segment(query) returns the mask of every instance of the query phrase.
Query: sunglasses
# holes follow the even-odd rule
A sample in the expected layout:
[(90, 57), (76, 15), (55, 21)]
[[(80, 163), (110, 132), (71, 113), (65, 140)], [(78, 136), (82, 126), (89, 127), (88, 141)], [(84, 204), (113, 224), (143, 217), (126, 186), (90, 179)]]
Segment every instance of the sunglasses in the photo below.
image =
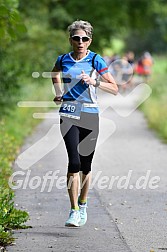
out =
[(80, 42), (81, 39), (82, 41), (83, 42), (87, 42), (91, 39), (87, 36), (81, 36), (75, 35), (71, 37), (72, 39), (73, 40), (79, 42)]

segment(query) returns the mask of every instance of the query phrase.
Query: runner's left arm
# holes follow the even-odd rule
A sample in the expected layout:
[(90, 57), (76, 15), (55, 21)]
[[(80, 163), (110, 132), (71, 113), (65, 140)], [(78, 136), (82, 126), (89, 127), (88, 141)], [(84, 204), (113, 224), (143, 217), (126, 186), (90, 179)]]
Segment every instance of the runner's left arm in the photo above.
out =
[(118, 87), (113, 77), (109, 71), (107, 66), (106, 63), (102, 57), (98, 54), (95, 59), (94, 64), (95, 69), (98, 74), (98, 76), (100, 76), (101, 77), (97, 79), (99, 80), (94, 79), (88, 75), (83, 71), (82, 71), (81, 75), (83, 82), (85, 82), (90, 85), (92, 85), (96, 87), (98, 87), (102, 90), (113, 94), (116, 95), (118, 92)]
[(99, 87), (101, 90), (111, 93), (115, 95), (118, 93), (118, 87), (113, 77), (110, 72), (107, 72), (102, 75), (101, 76), (99, 84), (100, 84)]

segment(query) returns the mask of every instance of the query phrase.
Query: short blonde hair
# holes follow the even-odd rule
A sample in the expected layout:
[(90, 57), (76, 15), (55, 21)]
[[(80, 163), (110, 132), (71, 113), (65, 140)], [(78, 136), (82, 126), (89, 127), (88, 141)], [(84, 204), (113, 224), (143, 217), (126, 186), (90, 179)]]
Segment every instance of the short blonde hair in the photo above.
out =
[(78, 21), (74, 21), (71, 25), (68, 26), (68, 30), (70, 34), (70, 37), (73, 36), (76, 30), (84, 30), (88, 37), (89, 35), (90, 39), (91, 37), (92, 39), (93, 29), (92, 25), (89, 22), (81, 20), (76, 20)]

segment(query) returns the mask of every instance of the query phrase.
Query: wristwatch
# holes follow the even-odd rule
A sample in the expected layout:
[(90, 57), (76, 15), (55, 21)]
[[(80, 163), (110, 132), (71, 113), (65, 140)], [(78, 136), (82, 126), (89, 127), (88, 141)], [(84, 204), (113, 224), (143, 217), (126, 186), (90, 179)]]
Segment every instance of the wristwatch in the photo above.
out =
[(100, 85), (100, 81), (96, 79), (96, 85), (95, 83), (94, 87), (99, 87)]

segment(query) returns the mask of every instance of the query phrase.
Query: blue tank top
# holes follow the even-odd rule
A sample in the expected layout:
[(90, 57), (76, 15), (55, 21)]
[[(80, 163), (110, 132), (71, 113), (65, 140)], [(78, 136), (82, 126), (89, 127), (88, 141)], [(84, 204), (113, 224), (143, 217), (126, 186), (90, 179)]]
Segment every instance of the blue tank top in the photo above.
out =
[(55, 64), (58, 69), (62, 71), (62, 77), (64, 85), (63, 101), (64, 100), (65, 101), (69, 100), (70, 101), (77, 101), (83, 103), (82, 110), (84, 112), (93, 113), (97, 113), (99, 112), (97, 104), (97, 98), (96, 89), (93, 85), (89, 85), (85, 83), (82, 83), (80, 75), (83, 69), (86, 74), (87, 74), (93, 78), (96, 79), (98, 74), (102, 75), (107, 72), (108, 72), (108, 68), (103, 58), (98, 54), (95, 56), (94, 61), (94, 67), (93, 69), (92, 62), (95, 53), (91, 51), (88, 51), (88, 54), (83, 58), (77, 61), (73, 59), (72, 55), (71, 57), (72, 52), (69, 53), (64, 55), (65, 56), (61, 55), (57, 58), (57, 60)]

